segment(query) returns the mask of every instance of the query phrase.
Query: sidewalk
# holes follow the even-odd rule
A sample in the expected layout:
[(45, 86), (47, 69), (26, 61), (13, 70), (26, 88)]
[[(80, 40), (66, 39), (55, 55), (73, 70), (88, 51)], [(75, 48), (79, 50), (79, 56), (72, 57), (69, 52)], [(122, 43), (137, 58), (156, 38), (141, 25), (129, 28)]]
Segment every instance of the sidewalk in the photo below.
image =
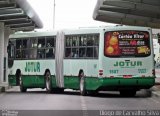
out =
[(151, 89), (152, 91), (152, 95), (153, 95), (157, 97), (160, 97), (160, 78), (158, 78), (160, 77), (156, 78), (155, 87), (154, 85)]
[(0, 85), (0, 93), (3, 92), (5, 92), (5, 87), (1, 87)]
[(160, 77), (157, 77), (155, 80), (156, 84), (159, 84), (160, 86)]
[(11, 88), (6, 84), (0, 84), (0, 93), (3, 92), (4, 92), (8, 89)]

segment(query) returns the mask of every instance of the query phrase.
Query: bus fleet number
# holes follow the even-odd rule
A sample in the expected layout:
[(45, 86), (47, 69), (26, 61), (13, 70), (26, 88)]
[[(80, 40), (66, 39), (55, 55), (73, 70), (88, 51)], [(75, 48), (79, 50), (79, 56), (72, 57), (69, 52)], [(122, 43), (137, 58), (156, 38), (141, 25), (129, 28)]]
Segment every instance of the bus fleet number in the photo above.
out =
[(110, 74), (117, 74), (118, 72), (118, 70), (110, 70)]
[(146, 73), (146, 69), (138, 69), (138, 72), (141, 73)]

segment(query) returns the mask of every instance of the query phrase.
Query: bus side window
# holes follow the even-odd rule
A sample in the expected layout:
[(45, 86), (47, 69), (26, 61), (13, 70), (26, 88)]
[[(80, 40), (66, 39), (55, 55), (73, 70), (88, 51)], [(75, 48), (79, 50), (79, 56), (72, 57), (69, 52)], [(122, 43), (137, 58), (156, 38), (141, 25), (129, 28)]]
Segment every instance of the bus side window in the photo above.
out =
[(45, 57), (45, 49), (38, 49), (37, 56), (39, 59), (44, 59)]
[(94, 35), (93, 39), (94, 37), (94, 46), (99, 46), (99, 35)]
[(21, 50), (16, 50), (16, 58), (21, 58)]
[[(66, 37), (66, 42), (65, 40), (66, 44), (66, 47), (70, 47), (71, 46), (70, 42), (70, 38), (68, 37)], [(71, 41), (72, 41), (72, 40), (71, 39)]]
[(93, 57), (93, 47), (89, 47), (88, 49), (87, 47), (87, 57)]
[(22, 45), (22, 40), (16, 40), (16, 49), (21, 49)]
[(82, 58), (86, 56), (85, 49), (86, 48), (80, 48), (79, 51), (79, 57)]
[(27, 59), (29, 55), (28, 53), (28, 49), (24, 49), (26, 50), (22, 50), (22, 58)]
[(54, 48), (49, 48), (51, 49), (46, 49), (46, 58), (54, 58), (55, 57), (54, 54)]
[(72, 51), (72, 57), (74, 58), (78, 58), (79, 57), (78, 52), (78, 48), (73, 48)]
[(70, 35), (66, 36), (65, 43), (65, 57), (68, 58), (75, 58), (82, 59), (89, 58), (91, 59), (98, 58), (98, 53), (99, 39), (99, 35), (97, 34), (83, 34), (81, 35)]
[(45, 51), (46, 55), (46, 58), (55, 58), (55, 37), (46, 37), (46, 47)]
[(30, 40), (28, 39), (24, 39), (23, 41), (22, 48), (27, 49), (25, 48), (29, 48)]
[(94, 53), (94, 58), (98, 58), (98, 47), (94, 47), (94, 52), (93, 55)]
[(49, 47), (55, 47), (55, 37), (46, 37), (46, 45), (47, 49)]
[(71, 52), (71, 48), (66, 48), (65, 55), (65, 57), (70, 58), (72, 56)]
[(71, 37), (73, 38), (72, 41), (72, 46), (76, 46), (76, 38), (75, 37)]
[(38, 48), (44, 48), (45, 46), (45, 38), (39, 38), (38, 41)]
[(80, 46), (86, 46), (87, 44), (87, 40), (86, 35), (82, 35), (80, 38)]
[(94, 45), (93, 42), (94, 44), (94, 39), (92, 35), (88, 35), (87, 38), (87, 46), (93, 46)]
[(30, 48), (37, 48), (37, 39), (35, 38), (31, 38), (30, 43)]
[(73, 56), (71, 51), (72, 45), (72, 40), (73, 42), (72, 37), (73, 36), (66, 36), (65, 41), (65, 57), (67, 58), (71, 58)]

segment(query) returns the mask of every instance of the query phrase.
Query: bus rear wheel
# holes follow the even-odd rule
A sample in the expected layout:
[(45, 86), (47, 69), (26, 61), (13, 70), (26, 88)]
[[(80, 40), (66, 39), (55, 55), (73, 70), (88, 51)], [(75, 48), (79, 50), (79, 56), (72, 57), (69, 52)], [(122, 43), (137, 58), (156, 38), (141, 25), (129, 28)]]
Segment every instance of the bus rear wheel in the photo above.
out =
[(86, 92), (90, 95), (96, 96), (98, 93), (98, 91), (96, 90), (89, 90)]
[(134, 97), (136, 94), (136, 90), (121, 90), (120, 93), (121, 96), (128, 97)]
[(52, 88), (51, 75), (49, 71), (48, 70), (45, 74), (45, 80), (46, 90), (48, 93), (52, 93)]
[(85, 88), (85, 79), (83, 71), (80, 75), (81, 75), (80, 78), (80, 93), (83, 97), (84, 96), (88, 93), (87, 92)]
[(54, 93), (63, 93), (64, 92), (64, 88), (53, 88)]

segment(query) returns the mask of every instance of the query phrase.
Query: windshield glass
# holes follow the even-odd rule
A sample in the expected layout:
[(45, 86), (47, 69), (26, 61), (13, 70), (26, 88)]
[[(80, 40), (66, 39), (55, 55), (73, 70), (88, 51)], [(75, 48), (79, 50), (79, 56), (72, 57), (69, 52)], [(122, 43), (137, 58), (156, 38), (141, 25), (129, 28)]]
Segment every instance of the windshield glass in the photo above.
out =
[(10, 58), (14, 58), (15, 56), (15, 48), (14, 41), (9, 41), (7, 49), (8, 53), (8, 57)]

